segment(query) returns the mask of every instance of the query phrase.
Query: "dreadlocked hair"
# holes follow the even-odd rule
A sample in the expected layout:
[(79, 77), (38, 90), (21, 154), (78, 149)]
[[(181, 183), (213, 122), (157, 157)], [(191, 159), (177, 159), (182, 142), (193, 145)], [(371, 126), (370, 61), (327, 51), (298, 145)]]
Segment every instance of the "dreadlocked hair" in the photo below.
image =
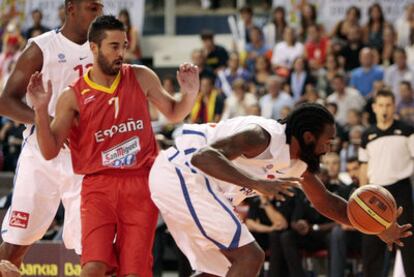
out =
[(318, 138), (322, 133), (324, 131), (324, 127), (328, 124), (334, 124), (335, 122), (333, 115), (323, 106), (319, 104), (308, 103), (304, 103), (296, 107), (285, 119), (280, 121), (282, 124), (286, 124), (286, 128), (285, 132), (288, 144), (290, 144), (292, 136), (299, 140), (302, 145), (304, 143), (303, 136), (305, 132), (309, 131)]

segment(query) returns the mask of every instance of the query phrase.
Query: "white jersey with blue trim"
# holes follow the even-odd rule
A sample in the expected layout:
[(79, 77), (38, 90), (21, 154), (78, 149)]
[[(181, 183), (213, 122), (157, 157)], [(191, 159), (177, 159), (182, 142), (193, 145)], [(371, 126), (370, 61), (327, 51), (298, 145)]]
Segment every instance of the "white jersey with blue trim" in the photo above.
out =
[[(41, 72), (43, 76), (44, 87), (47, 88), (47, 81), (51, 79), (52, 87), (52, 96), (49, 104), (48, 111), (51, 116), (55, 116), (55, 110), (58, 98), (66, 87), (85, 74), (87, 68), (93, 65), (93, 56), (88, 41), (81, 45), (75, 43), (67, 38), (58, 30), (52, 30), (29, 40), (27, 45), (34, 43), (40, 48), (43, 58), (43, 64)], [(26, 138), (34, 132), (33, 125), (27, 125), (23, 136)], [(37, 136), (31, 136), (29, 143), (34, 141), (37, 145), (35, 138)], [(30, 100), (26, 97), (27, 104), (31, 107)]]
[[(254, 158), (248, 158), (241, 156), (233, 160), (232, 163), (239, 168), (256, 177), (264, 179), (276, 179), (282, 177), (299, 177), (305, 172), (307, 165), (302, 160), (290, 159), (289, 146), (286, 142), (285, 125), (281, 124), (274, 120), (255, 116), (246, 116), (231, 119), (214, 124), (186, 124), (183, 126), (182, 135), (175, 139), (177, 151), (175, 155), (170, 155), (169, 160), (184, 170), (198, 170), (190, 165), (190, 161), (191, 157), (198, 149), (239, 132), (248, 125), (254, 124), (258, 125), (267, 131), (271, 137), (270, 143), (267, 149), (261, 154)], [(231, 201), (233, 205), (237, 205), (246, 198), (257, 195), (255, 191), (213, 178), (214, 177), (208, 176), (211, 182)]]

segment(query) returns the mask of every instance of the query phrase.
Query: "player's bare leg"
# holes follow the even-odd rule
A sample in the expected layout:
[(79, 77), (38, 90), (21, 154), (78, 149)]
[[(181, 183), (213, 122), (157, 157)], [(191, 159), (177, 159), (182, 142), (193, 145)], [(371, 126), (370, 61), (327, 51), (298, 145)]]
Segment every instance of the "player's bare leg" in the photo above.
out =
[(263, 251), (260, 247), (255, 241), (246, 245), (236, 249), (232, 250), (220, 250), (229, 260), (232, 264), (227, 274), (227, 277), (244, 277), (258, 276), (265, 259), (265, 255)]
[(81, 275), (79, 276), (84, 277), (102, 277), (106, 276), (107, 269), (107, 265), (105, 263), (101, 262), (87, 262), (82, 268)]
[(0, 246), (0, 260), (7, 260), (9, 261), (18, 267), (21, 265), (23, 258), (29, 249), (30, 245), (25, 246), (21, 245), (16, 245), (5, 242), (2, 242)]

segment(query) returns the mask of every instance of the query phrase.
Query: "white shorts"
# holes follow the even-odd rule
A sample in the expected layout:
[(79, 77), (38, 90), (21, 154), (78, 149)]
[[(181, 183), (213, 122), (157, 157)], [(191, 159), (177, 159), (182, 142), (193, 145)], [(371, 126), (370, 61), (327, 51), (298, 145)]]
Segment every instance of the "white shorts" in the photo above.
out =
[(167, 160), (171, 155), (171, 151), (163, 152), (158, 155), (150, 173), (149, 183), (152, 198), (159, 210), (178, 246), (188, 259), (194, 270), (219, 276), (225, 276), (231, 264), (225, 256), (221, 253), (219, 249), (235, 249), (250, 243), (255, 240), (244, 224), (240, 222), (230, 203), (217, 189), (216, 185), (203, 174), (191, 170), (187, 165), (180, 166)]
[(73, 172), (70, 154), (69, 150), (62, 150), (54, 160), (46, 161), (42, 156), (36, 145), (30, 142), (24, 145), (21, 152), (15, 174), (12, 203), (3, 221), (2, 230), (2, 237), (4, 241), (16, 245), (30, 245), (42, 238), (51, 224), (55, 216), (61, 200), (65, 209), (63, 237), (65, 245), (68, 249), (74, 249), (79, 255), (81, 251), (80, 216), (80, 193), (83, 176), (74, 174)]

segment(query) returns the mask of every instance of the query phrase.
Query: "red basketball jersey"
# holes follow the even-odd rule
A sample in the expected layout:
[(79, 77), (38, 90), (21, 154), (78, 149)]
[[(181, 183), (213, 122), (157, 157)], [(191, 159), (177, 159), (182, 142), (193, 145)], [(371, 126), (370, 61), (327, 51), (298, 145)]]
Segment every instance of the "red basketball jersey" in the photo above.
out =
[(85, 174), (105, 173), (112, 174), (125, 173), (138, 174), (143, 170), (148, 171), (157, 153), (156, 141), (152, 129), (146, 98), (140, 86), (130, 65), (123, 65), (111, 87), (105, 87), (97, 84), (90, 80), (87, 73), (71, 86), (75, 92), (80, 112), (78, 125), (72, 128), (70, 136), (70, 146), (74, 171), (79, 174)]

